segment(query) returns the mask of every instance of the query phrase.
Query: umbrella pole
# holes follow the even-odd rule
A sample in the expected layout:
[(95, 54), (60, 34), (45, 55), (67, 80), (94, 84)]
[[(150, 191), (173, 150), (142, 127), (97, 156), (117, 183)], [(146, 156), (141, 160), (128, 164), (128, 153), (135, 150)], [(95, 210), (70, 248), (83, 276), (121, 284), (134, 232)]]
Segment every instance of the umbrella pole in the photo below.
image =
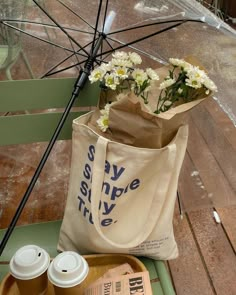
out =
[(98, 51), (105, 36), (104, 34), (101, 34), (96, 43), (93, 50), (92, 54), (89, 56), (84, 68), (80, 73), (78, 78), (75, 84), (73, 92), (69, 102), (68, 103), (56, 128), (52, 137), (43, 155), (37, 168), (19, 205), (6, 232), (5, 233), (3, 238), (0, 244), (0, 257), (12, 233), (23, 210), (35, 185), (46, 162), (62, 128), (73, 105), (80, 92), (83, 88), (87, 80), (91, 70)]

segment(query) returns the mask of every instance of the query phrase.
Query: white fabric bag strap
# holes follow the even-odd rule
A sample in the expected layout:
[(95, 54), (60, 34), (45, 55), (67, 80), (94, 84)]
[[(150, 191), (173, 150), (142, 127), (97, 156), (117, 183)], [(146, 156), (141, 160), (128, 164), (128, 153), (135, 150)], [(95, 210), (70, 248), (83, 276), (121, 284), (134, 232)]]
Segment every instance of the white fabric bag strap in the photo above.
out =
[[(104, 168), (106, 157), (107, 148), (109, 141), (103, 137), (99, 137), (96, 145), (96, 149), (94, 162), (93, 167), (92, 185), (91, 192), (92, 197), (91, 200), (91, 209), (93, 220), (94, 225), (98, 233), (106, 242), (115, 247), (120, 248), (131, 248), (137, 246), (146, 240), (153, 230), (157, 221), (159, 217), (156, 213), (155, 202), (155, 193), (152, 197), (152, 203), (151, 208), (147, 215), (147, 223), (144, 219), (143, 229), (139, 231), (135, 238), (124, 244), (120, 244), (111, 240), (103, 232), (99, 220), (99, 205), (102, 195), (102, 186), (104, 179), (105, 173)], [(165, 164), (168, 172), (162, 179), (162, 191), (165, 196), (168, 189), (168, 185), (170, 181), (175, 161), (176, 151), (176, 144), (175, 143), (168, 145), (168, 158)], [(131, 220), (130, 222), (135, 222), (135, 220)], [(163, 189), (163, 184), (165, 186)]]

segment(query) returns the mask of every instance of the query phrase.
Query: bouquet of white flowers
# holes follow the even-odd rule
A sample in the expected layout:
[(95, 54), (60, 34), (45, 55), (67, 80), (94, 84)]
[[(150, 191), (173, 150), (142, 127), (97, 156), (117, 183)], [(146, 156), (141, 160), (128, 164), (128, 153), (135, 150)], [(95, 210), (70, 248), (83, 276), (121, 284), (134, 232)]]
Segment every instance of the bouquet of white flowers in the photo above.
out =
[[(115, 52), (110, 62), (106, 63), (102, 63), (99, 67), (93, 70), (89, 78), (91, 83), (99, 81), (102, 91), (111, 94), (111, 90), (117, 101), (124, 97), (128, 98), (130, 94), (142, 98), (144, 104), (150, 113), (159, 114), (168, 111), (176, 106), (198, 100), (210, 95), (218, 89), (213, 81), (209, 78), (205, 71), (181, 59), (171, 58), (169, 60), (170, 64), (167, 75), (160, 79), (157, 71), (150, 68), (144, 70), (136, 67), (142, 62), (141, 57), (136, 53)], [(101, 111), (101, 115), (97, 122), (100, 129), (105, 133), (109, 127), (109, 111), (112, 105), (111, 99), (108, 94), (107, 103)], [(151, 100), (148, 99), (151, 92)]]

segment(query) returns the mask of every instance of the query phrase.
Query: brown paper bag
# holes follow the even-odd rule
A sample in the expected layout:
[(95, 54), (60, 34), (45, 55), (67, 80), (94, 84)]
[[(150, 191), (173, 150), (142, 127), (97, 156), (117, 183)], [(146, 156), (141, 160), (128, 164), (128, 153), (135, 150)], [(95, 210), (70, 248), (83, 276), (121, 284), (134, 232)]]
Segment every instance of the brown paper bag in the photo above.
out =
[[(89, 123), (90, 127), (103, 136), (111, 140), (137, 147), (152, 148), (161, 148), (167, 145), (175, 136), (180, 126), (185, 125), (187, 122), (186, 112), (205, 100), (209, 95), (202, 94), (203, 96), (193, 101), (187, 103), (179, 102), (172, 108), (166, 112), (156, 115), (154, 112), (156, 109), (157, 100), (160, 93), (159, 84), (169, 73), (170, 66), (165, 66), (156, 70), (160, 80), (154, 82), (148, 96), (149, 104), (145, 106), (143, 99), (134, 95), (135, 94), (123, 92), (122, 98), (117, 101), (117, 96), (114, 91), (108, 90), (101, 93), (99, 107), (100, 109), (104, 108), (105, 104), (109, 102), (113, 102), (109, 114), (109, 128), (105, 134), (98, 129), (96, 121), (100, 116), (100, 112), (97, 110), (94, 114)], [(184, 59), (202, 69), (204, 69), (194, 57), (190, 56)]]

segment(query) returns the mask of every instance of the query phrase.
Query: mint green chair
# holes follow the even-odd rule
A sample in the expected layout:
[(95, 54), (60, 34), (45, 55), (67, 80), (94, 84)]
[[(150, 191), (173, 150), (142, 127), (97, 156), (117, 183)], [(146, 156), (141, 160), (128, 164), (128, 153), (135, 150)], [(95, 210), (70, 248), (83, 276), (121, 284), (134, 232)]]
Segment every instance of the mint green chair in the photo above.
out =
[[(12, 112), (28, 110), (28, 114), (9, 116), (0, 116), (0, 145), (7, 145), (47, 141), (49, 140), (61, 115), (59, 111), (57, 112), (31, 113), (32, 110), (38, 110), (57, 109), (64, 108), (71, 94), (75, 79), (70, 78), (66, 79), (53, 79), (35, 80), (13, 81), (4, 81), (0, 82), (0, 113)], [(18, 248), (26, 244), (36, 244), (48, 251), (52, 258), (58, 254), (56, 248), (60, 230), (61, 220), (53, 221), (22, 226), (17, 226), (13, 232), (0, 259), (0, 280), (5, 276), (8, 271), (8, 262)], [(154, 295), (174, 295), (175, 293), (164, 261), (156, 261), (146, 258), (140, 258), (149, 271)], [(76, 102), (75, 106), (80, 107), (87, 107), (96, 106), (99, 95), (99, 89), (95, 84), (85, 86)], [(71, 138), (72, 130), (72, 120), (82, 114), (78, 108), (73, 108), (69, 115), (61, 133), (59, 139), (64, 140)], [(0, 240), (4, 235), (5, 231), (3, 228), (0, 232)]]
[(21, 51), (21, 48), (19, 40), (14, 41), (8, 28), (1, 24), (0, 25), (0, 70), (5, 70), (6, 77), (10, 80), (12, 79), (12, 78), (10, 70), (11, 68), (15, 63), (17, 61)]
[[(5, 71), (6, 77), (10, 80), (12, 80), (11, 70), (12, 66), (16, 63), (19, 58), (23, 58), (22, 59), (28, 71), (31, 78), (35, 78), (34, 77), (30, 64), (24, 51), (22, 46), (21, 37), (21, 33), (4, 25), (0, 23), (0, 71)], [(10, 5), (6, 2), (1, 4), (0, 18), (7, 18), (7, 17), (11, 18), (12, 14), (10, 7)], [(18, 26), (23, 30), (23, 24)], [(24, 6), (22, 6), (20, 10), (24, 10)], [(17, 6), (15, 10), (19, 9)]]

